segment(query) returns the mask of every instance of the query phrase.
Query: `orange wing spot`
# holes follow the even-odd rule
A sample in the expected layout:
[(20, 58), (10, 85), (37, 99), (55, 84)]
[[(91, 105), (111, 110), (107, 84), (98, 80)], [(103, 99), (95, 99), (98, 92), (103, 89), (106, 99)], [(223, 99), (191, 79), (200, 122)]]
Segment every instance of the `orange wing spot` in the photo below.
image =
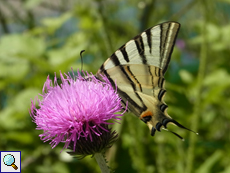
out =
[(141, 119), (147, 116), (153, 116), (152, 112), (150, 111), (146, 111), (142, 113), (140, 117), (140, 119)]

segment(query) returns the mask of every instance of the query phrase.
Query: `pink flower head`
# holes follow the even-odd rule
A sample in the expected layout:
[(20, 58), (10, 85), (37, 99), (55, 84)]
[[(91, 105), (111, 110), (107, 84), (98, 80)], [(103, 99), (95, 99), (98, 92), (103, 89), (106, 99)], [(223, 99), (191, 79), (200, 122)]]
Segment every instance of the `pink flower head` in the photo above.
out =
[(75, 151), (77, 144), (81, 139), (93, 143), (96, 135), (98, 137), (107, 132), (111, 133), (108, 124), (114, 124), (107, 121), (110, 120), (120, 120), (119, 116), (122, 116), (124, 112), (119, 114), (115, 114), (116, 112), (120, 112), (123, 108), (121, 104), (121, 99), (109, 81), (107, 77), (103, 76), (102, 75), (103, 81), (98, 80), (94, 75), (86, 73), (83, 78), (78, 70), (78, 76), (71, 77), (69, 73), (64, 75), (60, 72), (61, 85), (58, 80), (55, 73), (54, 81), (54, 85), (48, 76), (43, 88), (42, 98), (41, 100), (37, 99), (39, 108), (35, 107), (36, 100), (31, 102), (30, 115), (37, 126), (36, 129), (45, 131), (44, 133), (39, 135), (44, 142), (51, 140), (50, 145), (51, 143), (52, 148), (56, 147), (60, 142), (65, 142), (64, 148), (67, 148), (71, 143), (71, 148)]

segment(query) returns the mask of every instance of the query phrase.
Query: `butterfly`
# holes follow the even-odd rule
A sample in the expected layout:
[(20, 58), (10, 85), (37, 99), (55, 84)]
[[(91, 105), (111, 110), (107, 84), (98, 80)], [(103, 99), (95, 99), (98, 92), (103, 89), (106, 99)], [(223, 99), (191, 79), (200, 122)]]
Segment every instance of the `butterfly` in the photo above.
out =
[[(135, 37), (122, 46), (105, 61), (97, 72), (96, 77), (102, 80), (101, 75), (105, 75), (115, 88), (117, 84), (117, 91), (124, 105), (128, 100), (128, 110), (134, 114), (149, 127), (151, 135), (154, 136), (156, 130), (161, 132), (161, 128), (167, 130), (167, 124), (170, 123), (187, 130), (192, 131), (171, 118), (167, 113), (167, 106), (163, 99), (166, 93), (166, 89), (164, 87), (165, 82), (164, 75), (168, 67), (175, 42), (180, 26), (180, 24), (176, 22), (165, 22), (150, 28)], [(174, 132), (169, 131), (182, 139), (184, 139)]]

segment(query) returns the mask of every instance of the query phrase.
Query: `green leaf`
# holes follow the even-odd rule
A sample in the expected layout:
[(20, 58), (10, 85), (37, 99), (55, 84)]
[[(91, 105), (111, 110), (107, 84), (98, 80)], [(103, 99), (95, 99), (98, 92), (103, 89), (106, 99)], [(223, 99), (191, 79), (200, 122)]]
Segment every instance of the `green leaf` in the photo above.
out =
[(40, 4), (43, 3), (41, 2), (45, 0), (26, 0), (24, 4), (23, 5), (25, 9), (30, 10), (36, 7)]
[(6, 140), (10, 140), (16, 142), (18, 142), (22, 144), (31, 144), (33, 141), (33, 135), (32, 137), (30, 132), (26, 132), (12, 131), (7, 131), (9, 132), (5, 133), (4, 138), (6, 138)]
[[(213, 72), (208, 74), (209, 75), (205, 78), (204, 83), (204, 85), (207, 86), (211, 87), (215, 86), (215, 87), (219, 85), (225, 85), (225, 86), (230, 84), (230, 77), (229, 73), (224, 69), (220, 68), (218, 69)], [(217, 80), (218, 78), (218, 82)]]
[(65, 13), (59, 17), (55, 18), (47, 18), (43, 19), (41, 23), (44, 25), (49, 33), (52, 34), (58, 29), (72, 16), (71, 13)]
[(188, 84), (193, 82), (194, 80), (192, 74), (185, 70), (180, 70), (179, 72), (180, 78), (181, 76), (182, 81)]
[(221, 173), (229, 173), (230, 171), (230, 166), (228, 166), (224, 169), (224, 171), (219, 172)]
[(12, 104), (8, 105), (6, 108), (1, 111), (0, 112), (0, 124), (1, 128), (6, 129), (12, 130), (15, 129), (19, 129), (26, 125), (24, 121), (26, 116), (30, 117), (29, 116), (29, 111), (31, 102), (31, 98), (33, 101), (35, 97), (40, 91), (37, 89), (32, 88), (28, 88), (22, 91), (13, 99)]
[(196, 173), (208, 173), (212, 172), (211, 169), (218, 160), (220, 160), (220, 158), (221, 158), (223, 154), (222, 151), (218, 150), (216, 151), (212, 154), (212, 155), (207, 158), (203, 164), (201, 164), (201, 165), (196, 171)]
[(41, 56), (44, 53), (45, 49), (45, 45), (46, 45), (41, 37), (40, 38), (36, 38), (28, 34), (11, 34), (13, 35), (8, 35), (1, 38), (0, 47), (0, 59), (9, 59), (9, 57), (19, 58), (21, 59), (30, 57), (31, 58), (37, 58)]
[[(5, 79), (5, 81), (10, 82), (16, 81), (20, 81), (25, 78), (29, 71), (29, 65), (28, 61), (27, 61), (23, 59), (22, 60), (12, 57), (10, 58), (0, 59), (0, 68), (1, 70), (0, 77)], [(3, 85), (2, 85), (3, 87), (5, 86)]]
[(0, 125), (1, 129), (8, 130), (13, 130), (18, 128), (15, 125), (17, 124), (17, 120), (14, 116), (15, 111), (12, 106), (8, 106), (8, 107), (4, 109), (1, 111), (0, 112)]
[(26, 114), (26, 111), (27, 113), (30, 107), (31, 101), (31, 99), (34, 100), (35, 96), (37, 96), (40, 92), (41, 94), (41, 90), (36, 89), (32, 88), (28, 88), (24, 90), (19, 93), (15, 98), (13, 102), (14, 109), (19, 112)]

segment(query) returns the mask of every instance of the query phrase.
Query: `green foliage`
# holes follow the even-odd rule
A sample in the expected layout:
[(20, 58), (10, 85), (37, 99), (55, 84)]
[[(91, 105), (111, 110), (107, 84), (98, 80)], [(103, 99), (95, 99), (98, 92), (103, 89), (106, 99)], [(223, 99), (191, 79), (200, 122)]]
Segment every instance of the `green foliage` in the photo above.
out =
[[(219, 0), (185, 1), (180, 0), (170, 1), (153, 1), (149, 0), (139, 1), (135, 0), (121, 1), (86, 0), (82, 1), (63, 1), (59, 6), (40, 0), (33, 0), (21, 1), (20, 11), (24, 11), (24, 16), (16, 15), (19, 9), (14, 8), (13, 1), (0, 2), (14, 18), (6, 18), (6, 23), (1, 19), (2, 32), (5, 33), (0, 39), (0, 150), (22, 150), (22, 172), (52, 172), (56, 173), (85, 172), (100, 172), (93, 158), (87, 157), (80, 161), (70, 157), (62, 150), (63, 144), (51, 150), (49, 143), (43, 143), (38, 136), (42, 132), (37, 131), (34, 123), (29, 115), (30, 101), (41, 92), (44, 82), (48, 75), (52, 78), (55, 73), (71, 71), (71, 66), (76, 71), (81, 68), (80, 51), (86, 50), (83, 56), (84, 65), (82, 69), (95, 73), (100, 66), (114, 51), (143, 30), (164, 21), (174, 20), (181, 23), (181, 29), (177, 38), (185, 45), (180, 47), (179, 41), (176, 45), (166, 77), (166, 85), (167, 93), (165, 100), (168, 106), (168, 114), (189, 128), (198, 132), (199, 136), (169, 125), (168, 128), (178, 133), (185, 138), (185, 143), (170, 133), (163, 131), (151, 137), (147, 126), (136, 117), (130, 114), (126, 114), (122, 122), (114, 127), (120, 134), (118, 142), (108, 151), (107, 156), (110, 165), (116, 172), (165, 173), (195, 172), (199, 173), (218, 172), (226, 173), (230, 171), (230, 151), (229, 147), (230, 137), (230, 116), (229, 112), (230, 106), (230, 63), (229, 59), (230, 49), (229, 45), (230, 29), (229, 19), (230, 15), (229, 0)], [(9, 31), (13, 24), (25, 28), (21, 30)], [(54, 13), (45, 13), (41, 8), (46, 8)]]

